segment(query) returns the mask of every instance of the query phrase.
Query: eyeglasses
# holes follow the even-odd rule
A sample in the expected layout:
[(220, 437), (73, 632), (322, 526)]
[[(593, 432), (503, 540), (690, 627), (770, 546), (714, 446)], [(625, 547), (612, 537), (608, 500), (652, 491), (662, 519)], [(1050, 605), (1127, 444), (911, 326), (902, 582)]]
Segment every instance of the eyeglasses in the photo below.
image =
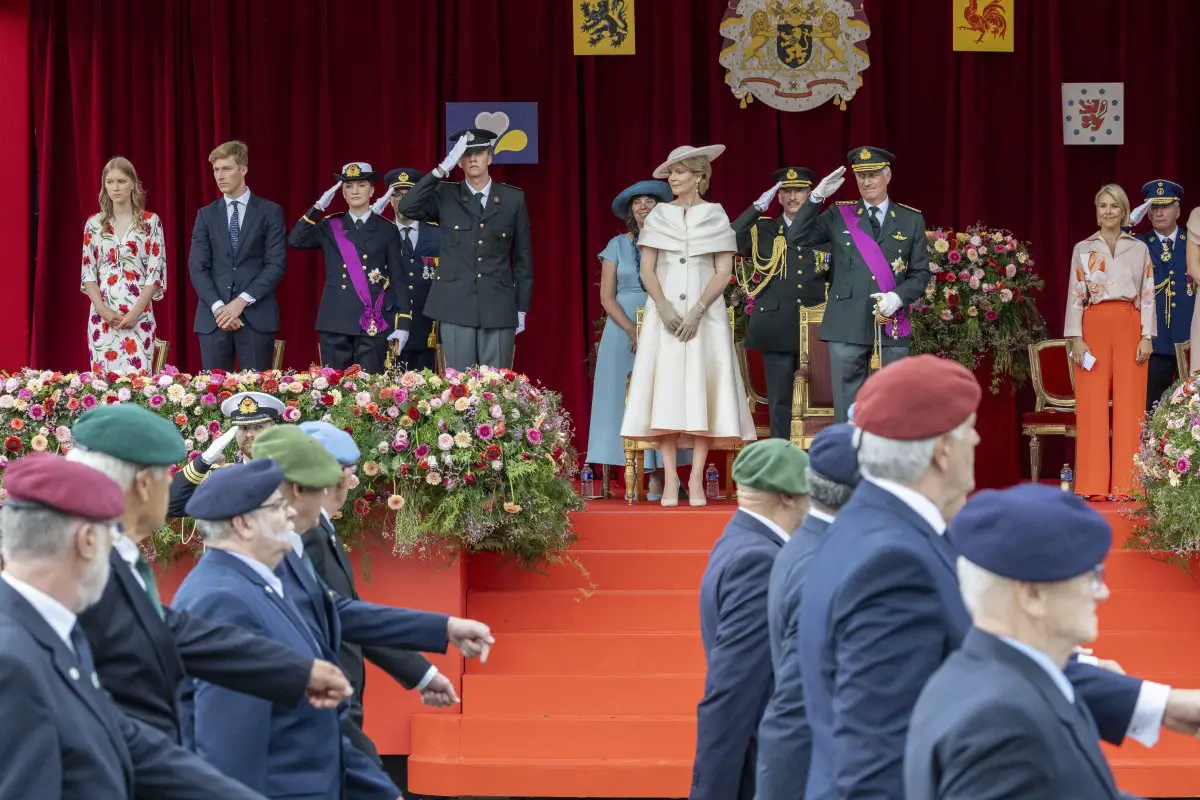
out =
[(1104, 584), (1105, 566), (1101, 564), (1092, 569), (1090, 573), (1092, 581), (1092, 586), (1094, 591), (1099, 591)]
[(272, 511), (282, 509), (288, 505), (288, 501), (284, 498), (280, 498), (280, 499), (272, 503), (265, 504), (258, 509), (260, 511)]

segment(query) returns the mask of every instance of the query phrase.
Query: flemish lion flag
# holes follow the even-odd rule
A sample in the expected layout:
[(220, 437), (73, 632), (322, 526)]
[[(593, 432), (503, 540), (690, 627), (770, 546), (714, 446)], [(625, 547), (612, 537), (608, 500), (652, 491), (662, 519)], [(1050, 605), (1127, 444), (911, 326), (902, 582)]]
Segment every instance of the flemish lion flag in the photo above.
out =
[(953, 50), (977, 52), (1012, 52), (1014, 48), (1014, 0), (953, 0)]
[(626, 55), (635, 53), (635, 0), (570, 0), (573, 4), (573, 35), (575, 55)]

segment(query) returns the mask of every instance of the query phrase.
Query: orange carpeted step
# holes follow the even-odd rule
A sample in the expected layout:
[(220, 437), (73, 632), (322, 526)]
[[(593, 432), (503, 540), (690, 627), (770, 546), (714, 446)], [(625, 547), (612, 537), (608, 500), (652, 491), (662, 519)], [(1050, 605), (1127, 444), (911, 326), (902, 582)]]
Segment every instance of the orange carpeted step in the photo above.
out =
[(469, 591), (467, 599), (467, 616), (486, 622), (496, 633), (525, 631), (600, 632), (699, 631), (699, 593), (695, 590), (627, 591), (602, 589), (588, 594), (578, 590)]
[(1200, 633), (1200, 590), (1194, 589), (1190, 591), (1134, 592), (1122, 594), (1116, 593), (1098, 607), (1100, 630), (1112, 633), (1136, 631), (1149, 632), (1160, 632), (1173, 635)]
[(463, 713), (469, 715), (553, 716), (570, 715), (596, 716), (611, 715), (636, 716), (687, 716), (695, 713), (697, 704), (703, 695), (704, 674), (658, 674), (577, 676), (571, 675), (465, 675), (463, 685)]
[(1162, 760), (1148, 756), (1149, 751), (1141, 750), (1146, 756), (1126, 753), (1119, 758), (1111, 755), (1111, 749), (1106, 746), (1117, 784), (1121, 790), (1140, 797), (1177, 798), (1195, 797), (1200, 781), (1200, 759), (1186, 758)]
[(1101, 629), (1100, 639), (1089, 645), (1098, 657), (1116, 660), (1128, 674), (1143, 675), (1150, 671), (1168, 669), (1177, 675), (1192, 676), (1185, 685), (1189, 687), (1200, 686), (1200, 660), (1179, 657), (1183, 654), (1200, 653), (1200, 633), (1185, 634), (1144, 632), (1111, 632)]
[(469, 661), (466, 667), (467, 674), (502, 675), (533, 675), (556, 674), (581, 676), (626, 673), (704, 673), (705, 663), (701, 641), (698, 633), (632, 633), (624, 632), (602, 633), (515, 633), (501, 632), (487, 662)]
[(471, 557), (469, 565), (471, 591), (513, 590), (632, 589), (675, 589), (697, 591), (711, 551), (705, 550), (594, 550), (573, 552), (571, 557), (580, 563), (563, 562), (543, 568), (540, 572), (516, 570), (510, 562), (494, 554), (480, 554)]
[(641, 504), (628, 509), (623, 502), (603, 501), (598, 503), (589, 503), (586, 513), (572, 515), (572, 522), (579, 541), (571, 550), (635, 550), (640, 549), (709, 550), (719, 536), (735, 510), (735, 506), (719, 503), (699, 508), (681, 507), (666, 509), (654, 504)]
[(413, 755), (408, 762), (409, 787), (414, 792), (450, 796), (494, 797), (500, 795), (526, 797), (589, 797), (601, 792), (609, 798), (686, 798), (690, 787), (692, 759), (590, 759), (568, 760), (473, 758), (453, 758)]
[(644, 759), (648, 757), (663, 759), (685, 760), (693, 757), (695, 744), (695, 715), (670, 717), (632, 716), (547, 716), (539, 717), (503, 716), (477, 716), (466, 713), (460, 716), (417, 715), (412, 718), (413, 755), (423, 755), (499, 758), (580, 759)]
[(1188, 572), (1173, 564), (1157, 560), (1149, 553), (1127, 550), (1112, 550), (1105, 562), (1105, 580), (1113, 595), (1123, 595), (1128, 593), (1172, 591), (1195, 592), (1200, 589), (1200, 585)]

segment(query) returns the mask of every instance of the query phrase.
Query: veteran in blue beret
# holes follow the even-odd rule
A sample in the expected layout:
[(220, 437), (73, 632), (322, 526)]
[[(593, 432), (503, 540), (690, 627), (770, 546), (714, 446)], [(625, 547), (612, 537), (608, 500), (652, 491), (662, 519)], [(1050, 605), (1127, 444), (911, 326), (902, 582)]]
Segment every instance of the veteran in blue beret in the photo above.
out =
[(768, 591), (768, 627), (775, 686), (759, 726), (755, 794), (756, 800), (788, 800), (797, 796), (797, 787), (805, 787), (812, 753), (812, 732), (808, 722), (800, 667), (798, 629), (802, 592), (812, 557), (838, 512), (849, 499), (860, 478), (852, 425), (841, 423), (822, 428), (814, 437), (808, 451), (809, 460), (806, 476), (810, 507), (799, 528), (777, 555), (771, 570)]
[(947, 535), (958, 553), (957, 568), (962, 594), (973, 621), (960, 649), (948, 657), (927, 682), (913, 710), (905, 756), (905, 797), (917, 800), (957, 797), (1121, 798), (1099, 744), (1097, 725), (1064, 672), (1078, 647), (1094, 640), (1098, 635), (1097, 605), (1109, 597), (1102, 566), (1112, 544), (1112, 530), (1103, 516), (1073, 494), (1031, 483), (1006, 490), (982, 492), (972, 498), (954, 519)]
[(769, 580), (773, 562), (809, 511), (808, 455), (786, 440), (769, 437), (746, 446), (734, 461), (732, 477), (737, 485), (738, 508), (715, 545), (700, 585), (701, 630), (707, 665), (704, 695), (697, 709), (697, 741), (690, 798), (694, 800), (753, 800), (759, 725), (772, 687), (772, 659), (767, 625)]

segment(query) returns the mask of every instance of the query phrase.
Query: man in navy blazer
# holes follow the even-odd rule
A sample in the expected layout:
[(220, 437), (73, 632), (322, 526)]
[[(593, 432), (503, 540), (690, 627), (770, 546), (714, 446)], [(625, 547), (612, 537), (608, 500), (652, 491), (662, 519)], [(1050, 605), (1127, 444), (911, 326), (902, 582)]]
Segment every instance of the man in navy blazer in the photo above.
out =
[(798, 650), (799, 606), (809, 564), (825, 533), (859, 481), (856, 453), (852, 444), (853, 426), (841, 423), (826, 427), (815, 435), (809, 449), (810, 462), (805, 476), (811, 505), (799, 529), (782, 548), (771, 569), (768, 592), (768, 623), (774, 682), (774, 688), (759, 726), (755, 797), (759, 800), (794, 800), (807, 782), (812, 748), (812, 733), (806, 717)]
[(229, 141), (213, 150), (209, 158), (221, 197), (198, 211), (193, 230), (188, 263), (190, 279), (198, 297), (193, 329), (199, 338), (203, 370), (233, 370), (235, 357), (240, 370), (268, 370), (272, 364), (275, 336), (279, 327), (279, 310), (274, 291), (286, 272), (286, 242), (282, 206), (250, 193), (244, 180), (248, 170), (248, 147), (240, 141)]
[[(857, 396), (855, 418), (861, 482), (830, 528), (809, 567), (799, 629), (803, 690), (813, 734), (813, 754), (805, 798), (903, 797), (903, 754), (912, 708), (927, 679), (962, 642), (970, 623), (955, 575), (955, 551), (944, 535), (946, 525), (973, 487), (973, 451), (979, 439), (973, 424), (981, 392), (972, 373), (954, 362), (924, 355), (899, 360), (869, 378)], [(1128, 735), (1148, 745), (1154, 742), (1164, 721), (1175, 729), (1195, 731), (1200, 718), (1195, 695), (1073, 661), (1065, 672), (1096, 721), (1101, 737), (1117, 745)]]
[(1002, 491), (985, 491), (974, 496), (954, 519), (946, 535), (959, 553), (957, 567), (962, 595), (974, 621), (961, 646), (931, 675), (913, 710), (904, 763), (905, 797), (909, 800), (948, 800), (952, 798), (1046, 800), (1073, 797), (1103, 800), (1122, 797), (1099, 745), (1096, 724), (1063, 671), (1075, 650), (1098, 637), (1097, 604), (1110, 596), (1103, 577), (1103, 562), (1112, 544), (1112, 530), (1106, 520), (1079, 498), (1051, 487), (1026, 484)]
[(735, 460), (732, 476), (737, 485), (738, 508), (714, 547), (700, 587), (701, 630), (707, 665), (704, 696), (697, 709), (697, 741), (690, 800), (750, 800), (754, 796), (757, 728), (772, 687), (770, 646), (766, 627), (768, 582), (773, 561), (806, 514), (809, 505), (805, 473), (809, 457), (784, 439), (766, 439), (747, 446)]
[(234, 625), (216, 625), (161, 603), (153, 571), (137, 546), (164, 525), (170, 479), (168, 467), (184, 459), (186, 451), (182, 437), (169, 421), (134, 404), (97, 406), (80, 417), (72, 429), (74, 445), (67, 458), (105, 474), (125, 490), (125, 512), (109, 558), (111, 575), (98, 602), (80, 615), (80, 625), (87, 636), (102, 684), (127, 713), (153, 726), (174, 741), (179, 742), (179, 698), (186, 676), (196, 677), (290, 707), (302, 702), (310, 690), (315, 703), (335, 708), (351, 687), (334, 664), (304, 655), (273, 640), (254, 635)]
[(53, 455), (37, 452), (10, 463), (4, 476), (8, 502), (0, 515), (5, 570), (0, 575), (0, 750), (5, 756), (0, 775), (0, 797), (43, 800), (74, 800), (78, 798), (133, 798), (135, 782), (138, 797), (183, 800), (211, 799), (262, 800), (262, 796), (226, 777), (155, 730), (122, 714), (101, 687), (88, 644), (77, 623), (77, 613), (97, 601), (107, 580), (111, 525), (122, 514), (124, 502), (120, 488), (103, 474)]

